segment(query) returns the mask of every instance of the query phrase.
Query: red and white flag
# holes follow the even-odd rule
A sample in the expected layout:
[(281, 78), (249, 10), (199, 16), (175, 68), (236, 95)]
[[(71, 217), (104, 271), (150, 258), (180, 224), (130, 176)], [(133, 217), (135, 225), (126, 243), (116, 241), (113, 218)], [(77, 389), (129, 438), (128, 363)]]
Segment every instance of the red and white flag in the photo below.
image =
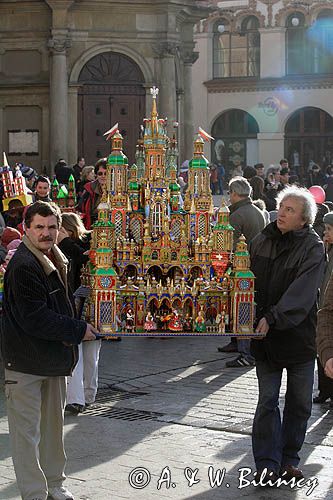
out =
[(106, 139), (107, 140), (109, 140), (115, 133), (119, 131), (118, 125), (120, 124), (116, 123), (115, 125), (103, 134), (103, 136), (107, 136)]
[(215, 139), (199, 126), (198, 133), (205, 141), (210, 142), (211, 140), (215, 140)]

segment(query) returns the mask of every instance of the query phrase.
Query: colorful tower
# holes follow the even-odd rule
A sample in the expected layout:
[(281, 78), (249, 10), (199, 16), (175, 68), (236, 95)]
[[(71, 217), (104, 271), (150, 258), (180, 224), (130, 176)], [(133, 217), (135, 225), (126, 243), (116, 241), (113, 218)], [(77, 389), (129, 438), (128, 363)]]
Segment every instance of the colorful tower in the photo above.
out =
[(188, 188), (185, 195), (184, 209), (191, 213), (190, 236), (191, 240), (195, 241), (199, 237), (207, 237), (210, 232), (210, 219), (213, 214), (213, 201), (210, 186), (210, 171), (208, 166), (208, 162), (203, 153), (204, 140), (198, 135), (194, 143), (194, 155), (192, 159), (189, 163), (188, 180)]
[(231, 265), (231, 255), (233, 247), (233, 228), (229, 222), (230, 211), (222, 200), (222, 205), (218, 211), (216, 224), (213, 229), (212, 236), (212, 248), (211, 257), (212, 265), (216, 275), (220, 279), (222, 279), (226, 271)]
[(3, 200), (3, 211), (9, 210), (11, 201), (16, 200), (20, 202), (22, 206), (30, 205), (33, 201), (32, 195), (28, 194), (25, 180), (20, 170), (16, 172), (15, 178), (13, 175), (13, 172), (10, 170), (5, 153), (4, 154), (4, 166), (2, 167), (0, 172), (3, 184), (4, 193)]
[(249, 334), (253, 331), (254, 313), (254, 285), (255, 277), (253, 273), (250, 269), (250, 258), (245, 241), (245, 237), (241, 235), (236, 246), (233, 262), (233, 269), (230, 274), (231, 288), (231, 319), (233, 326), (233, 332), (240, 334)]
[(107, 181), (106, 185), (111, 211), (111, 221), (114, 223), (115, 227), (116, 236), (125, 238), (127, 233), (126, 229), (127, 213), (130, 209), (130, 202), (127, 190), (128, 186), (128, 160), (123, 151), (123, 136), (117, 131), (111, 138), (112, 148), (107, 160)]
[(109, 333), (116, 330), (116, 324), (115, 320), (116, 312), (116, 296), (117, 274), (113, 267), (114, 226), (109, 219), (110, 206), (107, 200), (105, 191), (98, 207), (98, 219), (93, 226), (93, 232), (91, 248), (89, 254), (91, 263), (87, 266), (86, 273), (90, 287), (90, 295), (87, 303), (86, 314), (86, 318), (102, 333)]

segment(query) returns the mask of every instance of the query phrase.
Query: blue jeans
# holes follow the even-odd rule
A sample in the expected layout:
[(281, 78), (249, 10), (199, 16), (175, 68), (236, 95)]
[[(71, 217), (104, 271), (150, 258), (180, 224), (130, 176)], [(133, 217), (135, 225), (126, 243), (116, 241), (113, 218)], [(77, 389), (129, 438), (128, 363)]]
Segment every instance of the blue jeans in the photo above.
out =
[(252, 433), (252, 447), (257, 471), (266, 467), (278, 473), (280, 468), (286, 465), (298, 466), (300, 458), (298, 454), (304, 442), (308, 420), (311, 414), (313, 381), (314, 377), (314, 360), (287, 367), (287, 390), (285, 396), (285, 404), (282, 424), (279, 406), (279, 395), (283, 370), (274, 368), (265, 361), (256, 361), (256, 369), (259, 387), (259, 399), (254, 419)]

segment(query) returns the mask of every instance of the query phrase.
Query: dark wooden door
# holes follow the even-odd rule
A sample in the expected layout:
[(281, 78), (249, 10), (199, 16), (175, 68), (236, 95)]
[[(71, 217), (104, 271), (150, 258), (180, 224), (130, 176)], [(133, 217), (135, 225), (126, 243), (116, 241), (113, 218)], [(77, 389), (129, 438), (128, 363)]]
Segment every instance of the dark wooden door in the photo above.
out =
[(79, 132), (78, 143), (80, 155), (84, 156), (87, 164), (94, 164), (98, 158), (106, 157), (110, 152), (111, 146), (110, 141), (106, 142), (103, 134), (115, 124), (119, 122), (119, 129), (124, 137), (124, 152), (128, 157), (130, 164), (134, 162), (136, 142), (139, 136), (140, 128), (145, 112), (145, 94), (143, 74), (137, 64), (131, 59), (119, 53), (107, 52), (93, 57), (83, 68), (79, 77), (81, 88), (79, 92), (79, 124), (78, 128)]
[(94, 164), (98, 158), (106, 157), (110, 153), (111, 147), (111, 142), (105, 140), (104, 133), (116, 123), (119, 123), (119, 129), (124, 138), (124, 152), (128, 158), (131, 165), (134, 162), (135, 150), (140, 131), (140, 126), (144, 117), (145, 99), (144, 95), (127, 95), (111, 94), (112, 89), (106, 94), (91, 94), (86, 86), (84, 93), (80, 94), (79, 133), (79, 151), (86, 160), (86, 164)]

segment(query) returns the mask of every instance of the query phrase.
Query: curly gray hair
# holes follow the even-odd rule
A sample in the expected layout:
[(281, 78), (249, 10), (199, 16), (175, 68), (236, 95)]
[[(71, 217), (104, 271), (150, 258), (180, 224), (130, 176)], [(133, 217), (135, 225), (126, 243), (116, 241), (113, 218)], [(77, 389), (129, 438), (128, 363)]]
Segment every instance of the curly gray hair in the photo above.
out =
[(303, 219), (308, 225), (312, 225), (314, 223), (317, 212), (317, 206), (313, 196), (308, 189), (295, 186), (292, 185), (282, 190), (278, 195), (276, 199), (277, 203), (277, 209), (279, 209), (280, 204), (284, 199), (289, 198), (294, 198), (302, 201), (303, 205)]

